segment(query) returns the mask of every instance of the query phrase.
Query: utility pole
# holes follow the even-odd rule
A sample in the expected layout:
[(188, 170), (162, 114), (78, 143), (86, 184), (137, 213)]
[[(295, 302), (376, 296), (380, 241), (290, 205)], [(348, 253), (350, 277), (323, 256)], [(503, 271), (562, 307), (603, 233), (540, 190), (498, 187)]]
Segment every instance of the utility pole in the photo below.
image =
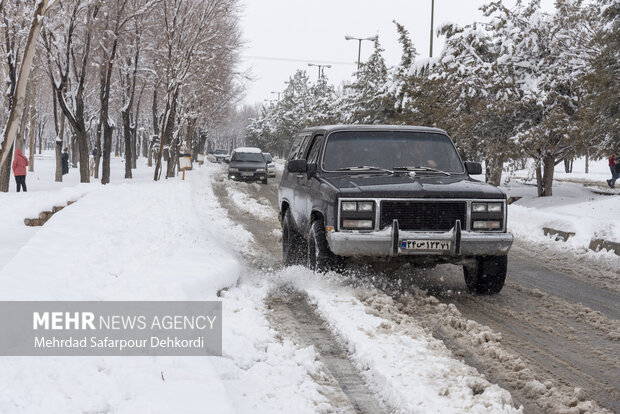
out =
[(434, 56), (433, 55), (433, 36), (434, 16), (434, 0), (431, 0), (431, 16), (430, 35), (430, 57)]

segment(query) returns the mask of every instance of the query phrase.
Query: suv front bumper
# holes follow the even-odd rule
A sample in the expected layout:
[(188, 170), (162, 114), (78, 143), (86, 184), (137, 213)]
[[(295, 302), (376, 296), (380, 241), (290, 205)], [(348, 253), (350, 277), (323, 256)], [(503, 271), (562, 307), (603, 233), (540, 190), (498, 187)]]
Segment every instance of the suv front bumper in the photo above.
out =
[(256, 181), (263, 180), (267, 179), (267, 172), (243, 172), (246, 174), (244, 175), (240, 172), (228, 172), (228, 178), (237, 181)]
[[(460, 222), (452, 229), (446, 232), (434, 232), (400, 231), (396, 221), (393, 226), (382, 231), (366, 232), (327, 232), (326, 237), (331, 251), (336, 255), (349, 257), (354, 256), (379, 257), (400, 256), (422, 256), (429, 255), (452, 256), (472, 256), (507, 255), (515, 237), (510, 233), (479, 232), (461, 231)], [(449, 242), (450, 248), (445, 250), (404, 249), (401, 244), (408, 241), (418, 241)]]

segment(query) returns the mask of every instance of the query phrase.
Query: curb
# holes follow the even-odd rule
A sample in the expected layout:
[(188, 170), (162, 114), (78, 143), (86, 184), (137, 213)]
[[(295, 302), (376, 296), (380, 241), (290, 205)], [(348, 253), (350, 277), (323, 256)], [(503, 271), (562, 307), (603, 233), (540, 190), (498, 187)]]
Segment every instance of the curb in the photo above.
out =
[[(589, 244), (588, 248), (596, 252), (604, 248), (609, 251), (613, 251), (616, 255), (620, 256), (620, 243), (612, 241), (601, 239), (592, 239)], [(567, 232), (547, 227), (543, 227), (544, 235), (548, 235), (555, 236), (555, 240), (565, 242), (569, 238), (575, 236), (575, 232)]]

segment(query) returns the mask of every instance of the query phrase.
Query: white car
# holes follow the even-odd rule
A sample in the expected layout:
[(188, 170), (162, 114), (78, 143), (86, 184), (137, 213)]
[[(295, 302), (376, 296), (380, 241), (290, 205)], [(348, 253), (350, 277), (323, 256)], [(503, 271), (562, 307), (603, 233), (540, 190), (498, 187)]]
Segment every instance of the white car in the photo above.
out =
[(274, 162), (272, 157), (270, 153), (263, 153), (263, 155), (267, 163), (267, 169), (269, 178), (270, 177), (276, 177), (276, 171)]
[(229, 156), (228, 151), (224, 149), (216, 149), (213, 153), (209, 154), (207, 158), (211, 162), (218, 162), (218, 163), (226, 160)]

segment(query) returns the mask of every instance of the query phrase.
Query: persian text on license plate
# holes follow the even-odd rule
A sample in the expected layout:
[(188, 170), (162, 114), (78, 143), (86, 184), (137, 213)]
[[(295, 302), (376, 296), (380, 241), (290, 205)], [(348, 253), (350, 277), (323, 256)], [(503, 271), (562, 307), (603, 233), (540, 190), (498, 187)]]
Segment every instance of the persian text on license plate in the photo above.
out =
[(251, 172), (242, 172), (241, 175), (244, 176), (252, 176), (255, 174)]
[(443, 251), (450, 250), (451, 245), (451, 241), (427, 240), (402, 240), (401, 243), (401, 248), (404, 250), (422, 250), (439, 251)]

